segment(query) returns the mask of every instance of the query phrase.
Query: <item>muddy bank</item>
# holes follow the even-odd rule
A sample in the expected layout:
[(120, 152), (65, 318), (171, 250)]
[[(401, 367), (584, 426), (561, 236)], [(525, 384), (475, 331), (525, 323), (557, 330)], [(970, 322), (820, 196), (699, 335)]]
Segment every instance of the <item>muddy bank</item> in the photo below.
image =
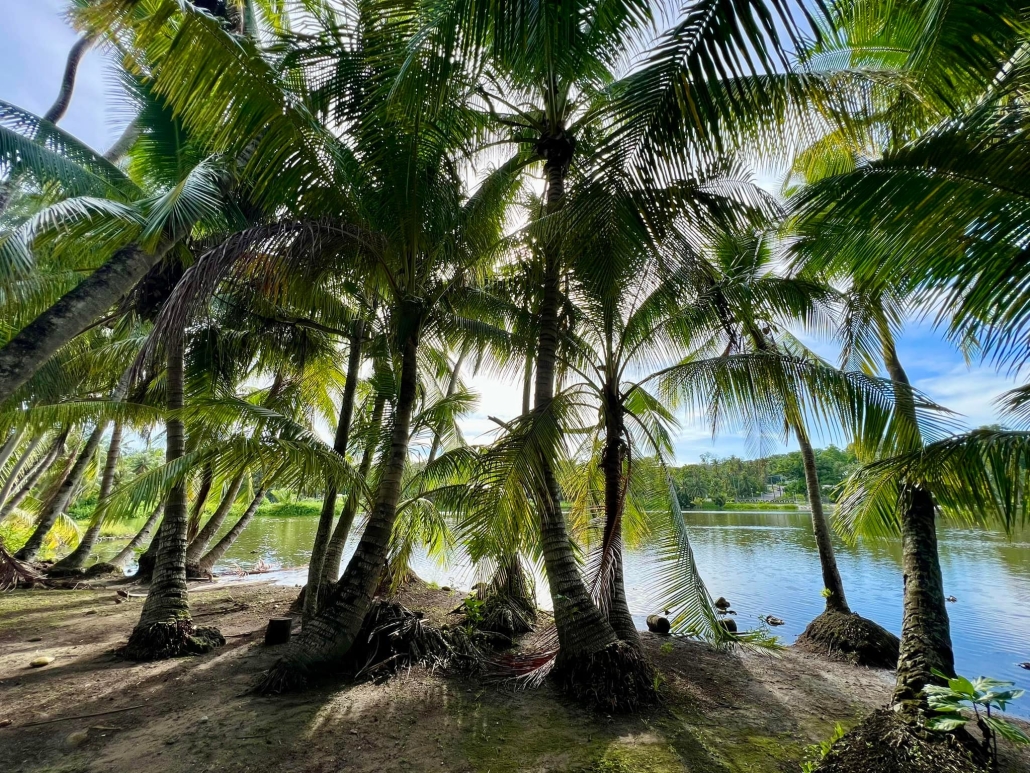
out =
[[(777, 656), (717, 653), (701, 645), (643, 635), (649, 654), (661, 674), (667, 705), (645, 715), (609, 718), (572, 705), (549, 688), (515, 693), (503, 686), (412, 670), (382, 685), (335, 683), (297, 695), (265, 699), (247, 693), (278, 654), (260, 643), (267, 618), (284, 615), (297, 590), (269, 585), (248, 585), (195, 594), (193, 606), (198, 624), (218, 624), (228, 645), (206, 656), (137, 665), (115, 659), (113, 649), (123, 644), (138, 615), (141, 598), (117, 603), (115, 590), (33, 591), (0, 595), (0, 724), (0, 757), (5, 771), (238, 771), (242, 773), (428, 771), (511, 773), (518, 771), (605, 772), (797, 773), (805, 746), (826, 738), (837, 721), (849, 726), (888, 697), (891, 674), (833, 662), (792, 650)], [(462, 596), (422, 588), (400, 600), (442, 622)], [(28, 664), (40, 655), (55, 658), (49, 666), (33, 670)], [(1030, 770), (1009, 760), (1009, 770)], [(62, 719), (96, 713), (89, 719)]]

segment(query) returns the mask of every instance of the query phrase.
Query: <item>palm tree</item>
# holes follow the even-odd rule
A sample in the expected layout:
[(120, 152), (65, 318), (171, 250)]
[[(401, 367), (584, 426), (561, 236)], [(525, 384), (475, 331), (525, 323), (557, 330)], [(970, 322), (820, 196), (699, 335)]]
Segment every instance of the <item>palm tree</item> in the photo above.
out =
[[(705, 269), (712, 312), (723, 330), (715, 346), (727, 352), (776, 352), (808, 358), (810, 354), (789, 334), (789, 326), (827, 327), (835, 315), (838, 297), (829, 287), (803, 277), (781, 277), (771, 271), (772, 252), (766, 236), (722, 234), (715, 242)], [(816, 462), (799, 394), (785, 393), (780, 396), (785, 405), (785, 429), (795, 436), (801, 455), (824, 587), (825, 611), (810, 624), (800, 640), (808, 647), (845, 654), (868, 666), (889, 667), (897, 661), (898, 640), (879, 625), (852, 612), (846, 598), (833, 547), (829, 524), (824, 511)], [(894, 423), (894, 433), (911, 437), (918, 433), (917, 405), (909, 387), (896, 381), (892, 390), (903, 419)], [(866, 436), (879, 440), (882, 436), (875, 432)]]
[[(1011, 216), (1011, 204), (1025, 199), (1015, 164), (1015, 133), (1021, 110), (1008, 100), (1022, 80), (1022, 68), (1014, 58), (1025, 41), (1019, 5), (1004, 3), (989, 10), (975, 3), (927, 3), (925, 8), (870, 3), (853, 16), (841, 6), (843, 35), (822, 54), (848, 64), (852, 72), (880, 83), (864, 140), (831, 136), (800, 160), (798, 174), (810, 185), (797, 193), (798, 252), (809, 272), (851, 277), (866, 313), (857, 315), (857, 333), (871, 338), (901, 396), (912, 393), (892, 341), (890, 299), (941, 300), (939, 322), (951, 317), (951, 332), (960, 342), (972, 340), (1003, 357), (1008, 343), (1018, 337), (1018, 305), (1002, 295), (1011, 287), (1012, 256), (1021, 252), (1011, 228), (1022, 229), (1022, 221)], [(928, 487), (934, 478), (904, 475), (900, 489), (892, 493), (881, 487), (866, 513), (876, 512), (880, 530), (901, 532), (904, 544), (905, 610), (894, 702), (915, 709), (924, 704), (923, 686), (936, 680), (934, 669), (950, 675), (954, 667), (934, 526), (940, 502), (956, 495)], [(908, 445), (880, 451), (883, 456), (904, 459), (925, 446), (917, 433)], [(900, 411), (911, 413), (911, 399), (898, 401)], [(855, 513), (846, 517), (853, 527), (864, 519)]]
[[(165, 503), (165, 511), (159, 535), (159, 548), (150, 586), (139, 621), (121, 652), (125, 657), (135, 660), (152, 660), (208, 651), (226, 641), (215, 628), (195, 628), (190, 617), (186, 579), (186, 558), (188, 519), (185, 481), (179, 479), (169, 491)], [(169, 415), (166, 425), (166, 462), (174, 462), (184, 456), (186, 449), (185, 427), (179, 413), (183, 407), (184, 365), (183, 339), (180, 335), (166, 340), (166, 390)]]
[[(585, 0), (542, 7), (531, 4), (452, 0), (432, 5), (413, 60), (443, 50), (446, 55), (432, 59), (430, 91), (462, 73), (473, 72), (482, 80), (482, 97), (508, 141), (531, 149), (542, 166), (544, 201), (534, 220), (539, 224), (540, 302), (535, 310), (537, 342), (531, 367), (535, 367), (532, 412), (543, 422), (555, 396), (563, 274), (567, 269), (569, 241), (560, 224), (568, 179), (584, 173), (579, 168), (589, 152), (650, 182), (690, 177), (692, 164), (699, 159), (711, 160), (743, 137), (755, 137), (780, 122), (802, 88), (803, 79), (775, 74), (786, 61), (784, 40), (800, 35), (794, 18), (807, 19), (804, 8), (793, 18), (785, 2), (695, 2), (677, 23), (651, 40), (655, 25), (651, 5), (639, 2), (602, 3)], [(561, 646), (557, 672), (567, 668), (574, 683), (578, 663), (591, 664), (602, 649), (618, 662), (617, 636), (594, 604), (576, 566), (564, 520), (551, 447), (537, 448), (540, 480), (534, 491), (540, 511), (540, 532)], [(415, 99), (426, 84), (409, 76), (411, 99)], [(771, 21), (775, 14), (784, 22), (785, 38)], [(634, 50), (646, 51), (633, 62)]]

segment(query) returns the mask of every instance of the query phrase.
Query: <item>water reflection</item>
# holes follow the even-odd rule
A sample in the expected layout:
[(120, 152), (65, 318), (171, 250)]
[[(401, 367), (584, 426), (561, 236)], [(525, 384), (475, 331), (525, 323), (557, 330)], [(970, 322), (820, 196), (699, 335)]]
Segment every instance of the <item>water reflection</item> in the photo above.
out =
[[(694, 553), (710, 593), (725, 597), (733, 604), (741, 628), (758, 626), (758, 618), (771, 613), (787, 623), (773, 631), (789, 644), (822, 609), (821, 580), (816, 549), (807, 513), (687, 512)], [(1030, 659), (1030, 532), (1019, 533), (1008, 539), (1002, 534), (975, 529), (943, 528), (940, 533), (940, 552), (946, 593), (959, 599), (949, 607), (958, 672), (1007, 679), (1030, 691), (1030, 673), (1016, 665)], [(837, 545), (840, 570), (851, 607), (898, 634), (902, 609), (901, 548), (899, 541), (864, 541), (856, 546)], [(303, 584), (317, 518), (257, 517), (215, 570), (251, 569), (260, 562), (284, 570), (273, 575), (280, 584)], [(646, 615), (657, 611), (652, 593), (653, 559), (644, 548), (628, 552), (626, 564), (627, 595), (637, 623), (643, 629)], [(475, 581), (467, 563), (459, 557), (442, 566), (419, 556), (412, 567), (426, 580), (465, 589)], [(537, 583), (541, 606), (550, 606), (545, 583)], [(1030, 699), (1024, 699), (1014, 713), (1030, 718)], [(114, 554), (123, 542), (104, 542), (105, 553)], [(354, 547), (353, 542), (344, 557), (346, 561)]]

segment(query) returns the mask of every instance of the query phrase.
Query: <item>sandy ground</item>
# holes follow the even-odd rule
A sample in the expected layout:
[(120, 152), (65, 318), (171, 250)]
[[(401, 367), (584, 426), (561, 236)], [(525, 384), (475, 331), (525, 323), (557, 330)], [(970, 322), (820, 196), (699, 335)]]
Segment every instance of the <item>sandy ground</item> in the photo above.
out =
[[(248, 693), (280, 650), (262, 645), (266, 619), (284, 615), (297, 590), (269, 585), (248, 585), (195, 594), (193, 608), (198, 624), (219, 626), (228, 639), (226, 647), (206, 656), (149, 664), (120, 662), (112, 651), (125, 640), (139, 614), (141, 598), (117, 603), (115, 590), (22, 591), (0, 595), (0, 771), (127, 772), (132, 771), (323, 772), (444, 771), (488, 773), (560, 771), (568, 773), (722, 773), (797, 772), (806, 746), (828, 737), (836, 721), (850, 727), (866, 711), (885, 702), (892, 675), (830, 662), (790, 649), (779, 656), (719, 653), (699, 644), (645, 635), (646, 648), (663, 676), (666, 705), (645, 715), (610, 717), (572, 705), (549, 687), (515, 692), (504, 685), (412, 670), (381, 685), (334, 683), (297, 695), (266, 699)], [(461, 602), (460, 594), (420, 589), (401, 599), (409, 608), (430, 608), (437, 619)], [(1030, 772), (1030, 757), (1009, 755), (1004, 769)], [(49, 666), (31, 669), (28, 664), (39, 655), (55, 658)]]

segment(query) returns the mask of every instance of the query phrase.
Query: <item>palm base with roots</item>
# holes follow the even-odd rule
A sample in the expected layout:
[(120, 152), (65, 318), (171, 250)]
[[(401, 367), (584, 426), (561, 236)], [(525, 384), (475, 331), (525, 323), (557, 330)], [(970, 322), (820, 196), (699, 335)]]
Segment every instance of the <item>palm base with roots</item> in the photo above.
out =
[[(483, 656), (463, 628), (438, 628), (428, 625), (421, 613), (414, 612), (395, 602), (377, 598), (373, 602), (349, 651), (332, 667), (321, 664), (318, 676), (345, 675), (355, 679), (366, 678), (381, 682), (398, 671), (417, 666), (429, 668), (449, 668), (468, 673), (478, 670)], [(294, 661), (279, 660), (257, 687), (257, 693), (274, 694), (305, 689), (314, 677), (311, 669)]]
[(537, 610), (532, 599), (520, 598), (498, 593), (488, 594), (479, 609), (476, 620), (466, 619), (474, 627), (484, 632), (498, 635), (511, 642), (519, 636), (533, 631), (537, 615)]
[(834, 743), (826, 755), (815, 768), (813, 773), (940, 773), (985, 773), (987, 765), (973, 739), (962, 731), (957, 735), (929, 731), (917, 723), (906, 721), (900, 714), (888, 709), (879, 709)]
[(639, 648), (622, 641), (616, 641), (603, 649), (588, 655), (567, 656), (563, 651), (558, 654), (551, 675), (560, 688), (578, 701), (611, 713), (627, 713), (657, 704), (661, 700), (657, 688), (656, 672)]
[(124, 576), (124, 571), (122, 567), (115, 564), (104, 562), (98, 562), (84, 569), (84, 576), (88, 578), (92, 578), (110, 575)]
[(872, 621), (854, 613), (827, 611), (814, 618), (793, 646), (808, 652), (825, 655), (833, 659), (873, 668), (894, 669), (898, 664), (900, 641), (896, 636)]
[(218, 629), (209, 627), (195, 627), (190, 619), (185, 618), (175, 621), (160, 622), (147, 626), (137, 625), (131, 635), (127, 644), (118, 650), (118, 655), (123, 658), (135, 661), (152, 661), (192, 655), (204, 654), (225, 644), (225, 640)]

